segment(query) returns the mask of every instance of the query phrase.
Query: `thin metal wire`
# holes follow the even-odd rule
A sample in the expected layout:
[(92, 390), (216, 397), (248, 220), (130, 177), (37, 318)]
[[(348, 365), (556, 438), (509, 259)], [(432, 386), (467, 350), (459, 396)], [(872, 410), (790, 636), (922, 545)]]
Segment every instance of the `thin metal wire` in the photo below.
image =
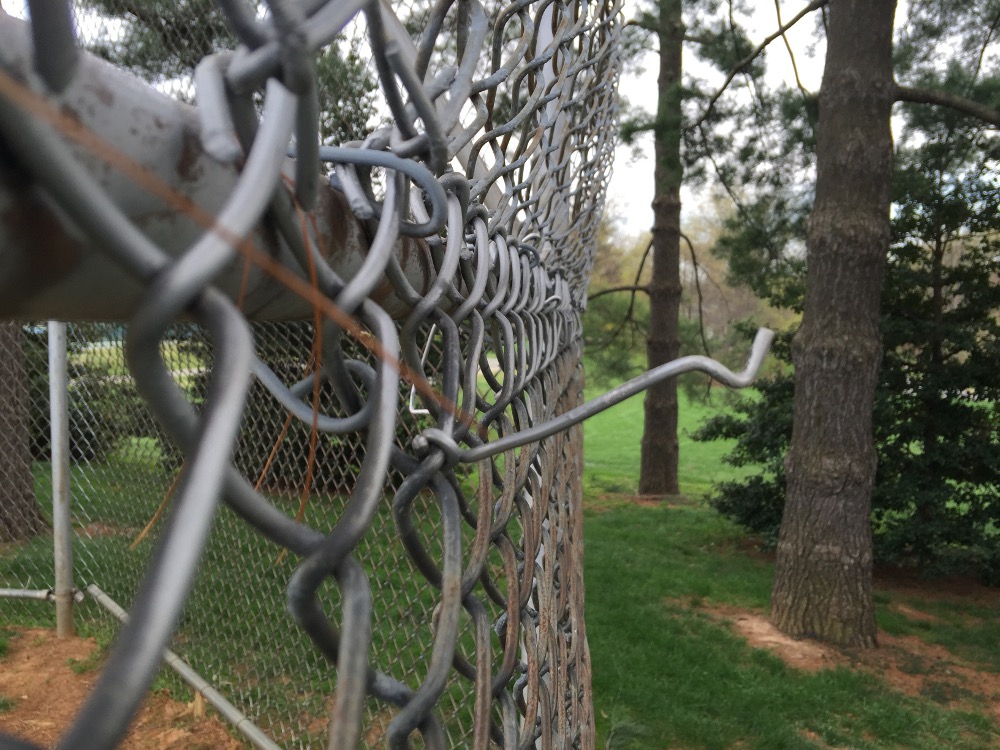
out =
[[(189, 148), (201, 170), (240, 170), (212, 212), (169, 196), (173, 165), (144, 165), (143, 184), (200, 228), (195, 239), (150, 238), (127, 207), (125, 180), (98, 167), (67, 130), (67, 107), (81, 130), (101, 105), (77, 79), (96, 68), (87, 54), (68, 51), (67, 3), (48, 22), (32, 24), (35, 69), (25, 69), (13, 42), (0, 51), (0, 146), (86, 241), (91, 252), (140, 285), (141, 299), (129, 318), (127, 358), (138, 391), (186, 459), (182, 482), (108, 665), (59, 748), (115, 747), (124, 734), (189, 596), (220, 497), (244, 526), (298, 558), (287, 580), (287, 610), (328, 663), (326, 747), (592, 748), (594, 735), (583, 606), (580, 421), (666, 376), (694, 367), (738, 387), (749, 382), (767, 347), (767, 333), (757, 340), (748, 369), (737, 375), (705, 357), (682, 359), (581, 407), (580, 318), (614, 148), (621, 3), (580, 0), (450, 1), (390, 5), (382, 1), (267, 0), (264, 14), (240, 0), (219, 0), (220, 13), (240, 47), (207, 55), (193, 72), (201, 130)], [(349, 27), (362, 30), (391, 123), (375, 126), (363, 142), (319, 145), (316, 57)], [(279, 278), (315, 306), (315, 325), (291, 359), (269, 355), (270, 334), (251, 340), (228, 280), (252, 267)], [(194, 318), (210, 336), (212, 378), (203, 399), (181, 383), (162, 346), (176, 320)], [(275, 499), (282, 482), (301, 483), (301, 503), (295, 515)], [(308, 511), (319, 486), (343, 502), (334, 513)], [(294, 453), (310, 456), (304, 480), (274, 457)], [(362, 237), (358, 252), (329, 249), (338, 232)], [(0, 11), (0, 32), (17, 42), (20, 27)], [(393, 633), (392, 610), (403, 610), (410, 632)], [(276, 403), (282, 427), (254, 409)], [(401, 405), (401, 376), (413, 383), (409, 408)], [(418, 40), (408, 37), (407, 24), (425, 29)], [(0, 748), (28, 747), (1, 736)], [(318, 180), (325, 164), (334, 173), (327, 184)], [(397, 634), (410, 640), (388, 649)]]

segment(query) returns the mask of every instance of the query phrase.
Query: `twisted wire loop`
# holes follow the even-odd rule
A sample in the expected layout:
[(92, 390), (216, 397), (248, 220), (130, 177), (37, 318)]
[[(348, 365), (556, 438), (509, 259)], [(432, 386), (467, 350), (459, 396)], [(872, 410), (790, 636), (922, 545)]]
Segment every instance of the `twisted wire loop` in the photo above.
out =
[[(593, 747), (594, 740), (582, 587), (581, 416), (558, 421), (582, 403), (580, 318), (614, 147), (620, 4), (615, 0), (448, 1), (392, 8), (382, 0), (267, 0), (261, 7), (241, 0), (217, 0), (237, 48), (206, 55), (191, 75), (198, 107), (160, 101), (158, 92), (128, 82), (76, 47), (68, 14), (38, 0), (30, 26), (0, 13), (0, 161), (8, 178), (0, 186), (0, 209), (25, 205), (53, 226), (47, 234), (7, 231), (3, 315), (128, 319), (126, 357), (138, 391), (186, 459), (170, 513), (106, 668), (59, 748), (110, 748), (120, 742), (181, 615), (221, 499), (236, 518), (295, 559), (287, 584), (287, 609), (326, 661), (326, 747)], [(321, 144), (316, 56), (345, 33), (363, 34), (388, 119), (357, 143)], [(173, 322), (193, 319), (211, 343), (211, 377), (202, 399), (181, 384), (160, 347)], [(299, 513), (275, 499), (264, 479), (292, 433), (309, 459)], [(247, 326), (249, 319), (311, 319), (294, 362), (267, 353), (271, 329)], [(263, 391), (288, 414), (270, 453), (246, 449)], [(31, 251), (62, 257), (63, 266), (42, 273)], [(322, 478), (336, 465), (342, 472), (325, 499)], [(553, 424), (526, 443), (515, 436)]]
[[(519, 2), (488, 9), (475, 0), (436, 3), (426, 11), (424, 36), (413, 43), (392, 10), (375, 0), (328, 2), (269, 0), (263, 16), (238, 0), (219, 1), (239, 48), (205, 57), (195, 72), (198, 151), (231, 169), (227, 191), (199, 218), (200, 206), (178, 206), (201, 230), (182, 242), (148, 232), (143, 214), (120, 202), (102, 160), (120, 166), (50, 112), (74, 99), (91, 60), (75, 51), (72, 24), (32, 3), (31, 45), (13, 19), (4, 18), (2, 127), (5, 152), (95, 255), (138, 290), (131, 299), (108, 303), (128, 319), (127, 360), (138, 390), (187, 459), (167, 523), (106, 668), (59, 747), (113, 747), (121, 740), (179, 618), (220, 499), (261, 534), (299, 558), (287, 585), (288, 610), (331, 665), (336, 684), (329, 702), (328, 748), (361, 746), (586, 747), (593, 743), (580, 562), (580, 428), (461, 467), (455, 446), (479, 446), (550, 418), (580, 401), (579, 320), (612, 149), (618, 6), (610, 2)], [(251, 375), (298, 420), (315, 432), (352, 440), (356, 468), (340, 514), (324, 529), (301, 522), (267, 500), (230, 463)], [(291, 382), (255, 352), (244, 316), (222, 290), (246, 243), (261, 223), (278, 236), (263, 252), (318, 291), (335, 317), (314, 321), (311, 365)], [(364, 30), (391, 124), (375, 128), (362, 143), (319, 146), (315, 54), (353, 22)], [(372, 643), (385, 640), (370, 579), (390, 560), (405, 561), (411, 577), (423, 577), (411, 607), (427, 606), (431, 622), (414, 634), (415, 660), (385, 660)], [(181, 318), (194, 319), (210, 339), (214, 367), (203, 403), (197, 410), (164, 361), (159, 347), (170, 325)], [(349, 206), (340, 219), (363, 237), (364, 252), (332, 257), (314, 207)], [(54, 307), (67, 317), (92, 315), (93, 306), (67, 289)], [(425, 414), (410, 417), (399, 401), (403, 370)], [(376, 547), (387, 536), (406, 557)], [(329, 165), (330, 187), (319, 183), (322, 163)], [(292, 140), (295, 158), (289, 173), (285, 155)]]

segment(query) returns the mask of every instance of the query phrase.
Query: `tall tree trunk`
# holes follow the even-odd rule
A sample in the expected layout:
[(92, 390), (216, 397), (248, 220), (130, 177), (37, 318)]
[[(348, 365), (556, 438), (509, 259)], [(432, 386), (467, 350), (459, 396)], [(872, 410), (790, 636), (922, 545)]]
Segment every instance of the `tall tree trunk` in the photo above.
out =
[(0, 542), (18, 541), (32, 538), (47, 529), (47, 524), (36, 502), (31, 467), (30, 442), (29, 390), (22, 339), (23, 334), (19, 323), (0, 323)]
[(846, 646), (872, 647), (876, 642), (872, 581), (871, 495), (877, 462), (872, 429), (872, 411), (880, 355), (879, 310), (885, 261), (890, 239), (889, 211), (892, 157), (890, 111), (893, 100), (891, 57), (895, 0), (831, 0), (818, 134), (816, 199), (807, 230), (808, 272), (803, 322), (793, 344), (795, 379), (793, 435), (786, 461), (787, 494), (777, 551), (776, 577), (772, 595), (772, 621), (783, 631), (794, 636), (808, 636)]
[[(658, 7), (659, 30), (658, 35), (659, 54), (658, 103), (654, 135), (654, 221), (652, 235), (652, 277), (649, 285), (650, 313), (647, 342), (647, 366), (651, 369), (679, 357), (679, 310), (682, 287), (679, 272), (680, 242), (680, 189), (683, 173), (681, 158), (682, 97), (681, 84), (683, 36), (682, 0), (660, 0)], [(672, 378), (649, 388), (645, 398), (644, 430), (641, 447), (639, 494), (670, 495), (679, 494), (677, 433), (678, 409), (676, 379)]]

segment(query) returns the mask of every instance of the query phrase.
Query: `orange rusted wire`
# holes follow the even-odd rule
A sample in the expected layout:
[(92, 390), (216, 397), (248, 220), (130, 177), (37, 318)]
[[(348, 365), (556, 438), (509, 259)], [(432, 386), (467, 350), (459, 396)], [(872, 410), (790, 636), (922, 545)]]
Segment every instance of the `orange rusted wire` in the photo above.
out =
[(147, 535), (148, 536), (165, 510), (179, 483), (183, 470), (178, 471), (155, 512), (145, 526), (129, 546), (129, 550), (135, 550)]
[(315, 288), (255, 246), (249, 238), (240, 237), (217, 222), (214, 216), (163, 180), (148, 168), (120, 151), (78, 120), (54, 107), (50, 102), (0, 69), (0, 93), (29, 113), (47, 122), (69, 139), (86, 148), (141, 187), (162, 200), (174, 209), (188, 216), (205, 229), (218, 234), (250, 262), (333, 320), (379, 360), (397, 370), (402, 378), (466, 426), (481, 427), (472, 415), (467, 413), (440, 393), (420, 374), (396, 357), (389, 355), (379, 341), (367, 335), (358, 321)]

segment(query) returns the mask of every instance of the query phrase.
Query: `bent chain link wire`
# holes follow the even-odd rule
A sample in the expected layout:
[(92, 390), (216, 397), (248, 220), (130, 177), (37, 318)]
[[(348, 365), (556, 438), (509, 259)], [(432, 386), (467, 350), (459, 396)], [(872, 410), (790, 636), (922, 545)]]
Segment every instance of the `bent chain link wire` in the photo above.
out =
[[(620, 6), (615, 0), (519, 0), (507, 4), (441, 0), (430, 8), (420, 42), (411, 43), (394, 13), (381, 0), (267, 0), (268, 15), (259, 17), (243, 0), (217, 0), (242, 47), (210, 56), (194, 71), (202, 149), (220, 162), (242, 164), (237, 182), (198, 240), (173, 258), (135, 226), (70, 150), (53, 123), (43, 124), (3, 87), (0, 122), (4, 148), (101, 252), (145, 287), (128, 327), (127, 360), (143, 397), (188, 458), (171, 517), (108, 664), (59, 748), (111, 748), (121, 741), (180, 615), (220, 498), (251, 527), (301, 560), (288, 584), (288, 610), (335, 669), (327, 747), (347, 750), (367, 742), (363, 716), (370, 697), (392, 713), (383, 737), (389, 748), (444, 748), (455, 742), (438, 707), (451, 680), (469, 684), (471, 731), (459, 741), (474, 748), (593, 747), (589, 660), (583, 621), (580, 490), (582, 455), (580, 420), (667, 376), (699, 368), (736, 387), (748, 382), (768, 345), (760, 337), (747, 370), (738, 376), (706, 358), (685, 358), (581, 407), (580, 319), (614, 145)], [(333, 528), (311, 528), (270, 504), (230, 463), (251, 373), (296, 419), (326, 434), (361, 436), (365, 450), (346, 506)], [(313, 373), (289, 386), (256, 353), (244, 316), (214, 281), (241, 256), (241, 243), (266, 216), (281, 236), (284, 264), (314, 284), (337, 317), (322, 322)], [(372, 652), (373, 593), (357, 550), (378, 511), (391, 474), (401, 477), (390, 504), (399, 540), (435, 595), (432, 642), (420, 680), (398, 676)], [(315, 54), (356, 19), (361, 19), (392, 124), (376, 128), (361, 144), (319, 146)], [(170, 375), (158, 348), (169, 325), (186, 316), (202, 324), (214, 341), (215, 359), (208, 395), (199, 411)], [(54, 97), (71, 81), (78, 61), (68, 4), (31, 2), (35, 69)], [(345, 275), (319, 251), (321, 238), (301, 218), (330, 190), (341, 195), (369, 237), (362, 265)], [(398, 445), (401, 373), (411, 385), (411, 410), (426, 426), (408, 447)], [(421, 287), (400, 261), (401, 244), (421, 242), (429, 259)], [(317, 414), (307, 397), (321, 386), (333, 388), (339, 407)], [(336, 612), (325, 608), (317, 592), (331, 581), (340, 593)], [(391, 294), (406, 312), (398, 324), (379, 302)], [(286, 153), (294, 138), (294, 180), (285, 179)], [(319, 184), (320, 163), (331, 165), (330, 186)], [(434, 523), (427, 522), (428, 494), (435, 499)]]

